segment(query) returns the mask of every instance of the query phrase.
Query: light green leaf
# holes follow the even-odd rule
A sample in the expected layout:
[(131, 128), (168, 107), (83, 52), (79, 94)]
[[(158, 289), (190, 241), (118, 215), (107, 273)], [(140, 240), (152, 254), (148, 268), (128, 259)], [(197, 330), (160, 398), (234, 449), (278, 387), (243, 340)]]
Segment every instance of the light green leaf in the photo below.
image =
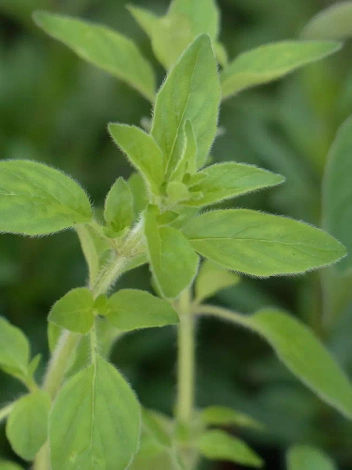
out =
[(198, 264), (198, 257), (183, 234), (174, 228), (168, 227), (158, 227), (154, 217), (151, 213), (145, 213), (145, 235), (147, 243), (147, 249), (152, 272), (156, 281), (158, 289), (167, 298), (176, 298), (184, 289), (190, 285), (197, 272)]
[(210, 40), (207, 35), (202, 35), (195, 40), (182, 56), (171, 71), (157, 95), (152, 128), (151, 132), (163, 152), (168, 174), (171, 174), (182, 154), (184, 143), (184, 125), (188, 119), (192, 125), (197, 144), (197, 167), (203, 166), (216, 134), (218, 110), (220, 98), (220, 88), (217, 70), (217, 65), (214, 57)]
[(117, 233), (126, 228), (131, 226), (134, 218), (133, 201), (133, 197), (132, 192), (127, 182), (121, 177), (116, 180), (116, 181), (111, 188), (105, 201), (104, 218), (108, 225)]
[(160, 327), (178, 323), (179, 319), (177, 314), (169, 302), (158, 298), (147, 292), (133, 289), (123, 289), (112, 295), (108, 300), (107, 309), (108, 307), (108, 315), (107, 317), (113, 326), (122, 331), (130, 331), (136, 329), (143, 328)]
[(22, 379), (28, 376), (28, 369), (30, 349), (29, 343), (26, 337), (19, 328), (15, 327), (2, 317), (0, 317), (0, 368), (1, 368), (10, 374)]
[(157, 470), (187, 470), (183, 467), (182, 467), (179, 461), (172, 451), (165, 449), (161, 448), (152, 455), (137, 454), (136, 458), (133, 460), (132, 464), (129, 468), (129, 470), (144, 470), (148, 469)]
[(66, 383), (60, 391), (53, 406), (50, 418), (49, 428), (52, 470), (75, 470), (79, 468), (86, 470), (94, 470), (102, 468), (118, 470), (126, 470), (138, 448), (140, 425), (140, 406), (134, 394), (127, 383), (113, 366), (98, 356), (96, 365), (92, 365), (77, 374)]
[(147, 207), (148, 201), (148, 196), (146, 188), (145, 183), (142, 177), (139, 173), (133, 172), (128, 181), (131, 191), (133, 195), (134, 207), (134, 211), (135, 219), (137, 220), (142, 212)]
[(0, 461), (0, 470), (23, 470), (23, 467), (20, 466), (15, 463), (9, 461), (1, 460)]
[(150, 64), (143, 56), (133, 41), (117, 32), (105, 27), (70, 17), (42, 12), (38, 12), (34, 14), (34, 19), (37, 25), (54, 38), (62, 42), (69, 47), (80, 57), (127, 83), (138, 91), (150, 101), (154, 101), (155, 85), (155, 78), (153, 70)]
[(180, 182), (176, 181), (171, 181), (167, 186), (166, 190), (167, 194), (167, 203), (173, 206), (183, 201), (187, 201), (191, 196), (188, 187), (184, 184)]
[(352, 36), (352, 2), (344, 1), (339, 3), (334, 4), (320, 12), (311, 19), (303, 30), (301, 35), (304, 39), (325, 40), (340, 40)]
[(336, 266), (341, 272), (352, 271), (352, 187), (351, 183), (352, 167), (352, 118), (350, 117), (340, 128), (337, 134), (335, 141), (330, 149), (323, 182), (323, 222), (324, 228), (341, 241), (347, 247), (348, 255)]
[(130, 126), (122, 124), (109, 124), (109, 132), (116, 143), (126, 155), (134, 167), (139, 171), (154, 194), (158, 194), (159, 190), (164, 178), (163, 161), (163, 156), (160, 149), (152, 136), (146, 133), (141, 129), (134, 126)]
[(87, 288), (77, 288), (70, 291), (53, 305), (49, 315), (48, 320), (53, 323), (72, 332), (83, 334), (89, 333), (93, 325), (95, 317), (93, 312), (94, 308), (94, 300), (91, 291)]
[(204, 213), (187, 224), (184, 228), (184, 232), (194, 249), (202, 255), (228, 268), (255, 276), (268, 277), (268, 276), (299, 273), (331, 264), (344, 256), (346, 252), (345, 248), (340, 243), (325, 232), (313, 227), (291, 219), (249, 210), (241, 209), (237, 210), (223, 210)]
[(216, 203), (226, 199), (236, 197), (255, 190), (277, 185), (282, 183), (285, 179), (284, 177), (256, 167), (252, 165), (248, 165), (231, 162), (226, 162), (209, 166), (196, 175), (202, 176), (204, 173), (205, 178), (197, 184), (192, 187), (192, 191), (196, 192), (202, 192), (204, 196), (199, 199), (194, 199), (186, 202), (187, 205), (198, 207)]
[(6, 427), (6, 435), (14, 451), (25, 460), (33, 460), (35, 456), (47, 439), (49, 412), (51, 404), (50, 396), (46, 391), (38, 390), (21, 398), (15, 405), (8, 419)]
[(299, 445), (291, 448), (287, 454), (287, 462), (288, 470), (337, 470), (337, 468), (333, 462), (326, 454), (319, 450), (313, 447), (305, 445)]
[[(200, 34), (207, 33), (213, 41), (216, 41), (219, 33), (219, 10), (214, 0), (174, 0), (165, 16), (159, 17), (145, 9), (137, 7), (129, 7), (129, 10), (135, 19), (150, 38), (152, 43), (152, 47), (155, 55), (159, 61), (166, 69), (170, 69), (176, 62), (183, 52)], [(219, 51), (219, 57), (223, 62), (224, 58), (224, 52), (221, 48)]]
[(27, 235), (43, 235), (62, 230), (78, 224), (88, 223), (92, 218), (92, 212), (88, 198), (82, 188), (74, 181), (61, 172), (45, 165), (31, 161), (21, 160), (6, 160), (0, 162), (0, 231), (8, 233), (17, 233)]
[(222, 460), (237, 463), (248, 466), (258, 468), (263, 467), (263, 461), (245, 442), (222, 431), (218, 430), (212, 430), (206, 432), (197, 440), (196, 445), (202, 456), (212, 460)]
[(239, 276), (208, 260), (205, 260), (202, 264), (197, 277), (195, 285), (195, 301), (199, 303), (216, 294), (217, 292), (229, 287), (236, 285), (240, 280)]
[(200, 417), (204, 424), (208, 425), (227, 426), (233, 425), (246, 428), (259, 429), (263, 429), (263, 425), (249, 416), (243, 413), (236, 411), (231, 408), (219, 406), (211, 406), (202, 410)]
[(319, 41), (283, 41), (262, 46), (244, 53), (239, 56), (225, 68), (221, 74), (222, 91), (223, 99), (229, 98), (243, 90), (254, 86), (264, 84), (280, 78), (303, 66), (315, 62), (328, 56), (337, 51), (341, 48), (341, 44), (337, 42)]

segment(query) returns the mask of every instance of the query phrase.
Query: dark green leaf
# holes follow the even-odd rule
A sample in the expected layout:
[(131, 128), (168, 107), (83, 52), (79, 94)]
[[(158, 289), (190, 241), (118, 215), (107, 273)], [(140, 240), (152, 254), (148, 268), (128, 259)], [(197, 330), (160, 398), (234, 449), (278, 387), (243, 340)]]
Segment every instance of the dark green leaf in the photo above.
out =
[(241, 412), (236, 411), (231, 408), (219, 406), (210, 406), (201, 411), (201, 420), (207, 425), (227, 426), (232, 425), (247, 428), (258, 429), (262, 429), (263, 425), (249, 416)]
[(287, 470), (337, 470), (337, 468), (333, 462), (326, 454), (319, 450), (309, 446), (303, 445), (291, 447), (287, 455), (287, 463), (288, 467)]
[(29, 343), (27, 339), (20, 329), (13, 326), (6, 320), (0, 317), (0, 367), (10, 374), (23, 379), (23, 378), (27, 377), (30, 351)]

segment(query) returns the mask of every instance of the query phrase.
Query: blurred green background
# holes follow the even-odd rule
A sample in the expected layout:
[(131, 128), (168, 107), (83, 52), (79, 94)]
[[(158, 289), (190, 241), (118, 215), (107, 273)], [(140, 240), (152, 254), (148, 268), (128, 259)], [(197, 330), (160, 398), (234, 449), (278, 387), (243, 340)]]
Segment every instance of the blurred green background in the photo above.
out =
[[(1, 159), (22, 158), (42, 161), (61, 169), (81, 182), (98, 206), (103, 204), (105, 195), (117, 176), (128, 176), (132, 171), (107, 134), (106, 125), (110, 120), (139, 125), (141, 118), (151, 116), (150, 104), (127, 86), (82, 61), (66, 48), (43, 34), (31, 21), (31, 11), (41, 8), (82, 17), (106, 24), (133, 38), (157, 69), (160, 84), (164, 73), (153, 57), (148, 39), (125, 8), (126, 0), (0, 0), (0, 139)], [(283, 174), (288, 180), (282, 187), (235, 200), (237, 206), (266, 210), (320, 225), (321, 212), (320, 185), (327, 153), (338, 127), (352, 111), (352, 46), (347, 41), (342, 52), (318, 64), (311, 65), (278, 83), (248, 91), (222, 104), (220, 124), (224, 133), (217, 140), (212, 153), (217, 161), (233, 160), (256, 164)], [(227, 405), (247, 412), (266, 425), (265, 432), (247, 434), (237, 429), (266, 460), (268, 470), (284, 469), (284, 451), (294, 443), (307, 443), (319, 446), (339, 462), (341, 469), (352, 469), (352, 424), (322, 403), (290, 375), (278, 362), (265, 344), (247, 332), (207, 319), (198, 326), (197, 357), (197, 405), (202, 406), (216, 404)], [(0, 246), (0, 313), (25, 331), (31, 340), (33, 354), (43, 352), (41, 375), (48, 353), (46, 334), (46, 315), (52, 304), (68, 290), (86, 283), (86, 268), (75, 233), (65, 232), (54, 236), (36, 239), (2, 235)], [(342, 291), (337, 320), (328, 330), (322, 327), (320, 274), (310, 274), (297, 278), (262, 280), (244, 279), (239, 285), (220, 294), (213, 301), (238, 311), (251, 312), (262, 306), (281, 306), (304, 320), (322, 337), (346, 371), (352, 374), (352, 351), (351, 347), (352, 311), (351, 279), (346, 279)], [(222, 39), (232, 59), (240, 52), (267, 42), (296, 37), (312, 15), (335, 2), (323, 0), (219, 0), (222, 16)], [(171, 413), (175, 397), (176, 361), (175, 329), (165, 329), (140, 332), (125, 336), (114, 348), (113, 361), (128, 378), (145, 406)], [(123, 277), (119, 285), (150, 289), (150, 280), (147, 268), (140, 268)], [(13, 379), (0, 373), (0, 405), (21, 392), (21, 386)], [(167, 10), (168, 0), (135, 0), (134, 4), (149, 8), (161, 14)], [(5, 438), (3, 426), (0, 430), (0, 457), (15, 458)], [(209, 469), (241, 469), (232, 465), (208, 464)]]

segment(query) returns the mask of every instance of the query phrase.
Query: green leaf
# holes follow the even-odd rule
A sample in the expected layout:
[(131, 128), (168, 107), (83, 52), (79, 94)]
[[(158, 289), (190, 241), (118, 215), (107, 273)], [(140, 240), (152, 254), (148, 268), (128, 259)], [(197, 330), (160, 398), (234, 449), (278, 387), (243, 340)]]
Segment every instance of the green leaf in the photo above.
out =
[(155, 85), (155, 78), (153, 70), (150, 64), (143, 56), (133, 41), (111, 29), (92, 23), (66, 16), (41, 12), (35, 12), (34, 17), (36, 24), (52, 37), (62, 42), (69, 47), (81, 58), (122, 80), (134, 88), (150, 101), (154, 101)]
[(203, 196), (199, 199), (191, 200), (185, 203), (188, 205), (199, 207), (219, 202), (223, 200), (242, 195), (255, 190), (277, 185), (282, 183), (285, 179), (284, 177), (256, 167), (252, 165), (248, 165), (231, 162), (216, 164), (206, 168), (197, 174), (198, 177), (206, 176), (200, 183), (193, 186), (191, 191), (198, 192), (202, 192)]
[(288, 470), (337, 470), (337, 468), (333, 462), (326, 454), (319, 450), (313, 447), (305, 445), (299, 445), (291, 448), (287, 454), (287, 462)]
[(23, 467), (20, 466), (12, 462), (3, 460), (0, 460), (0, 470), (23, 470)]
[(104, 218), (108, 225), (117, 233), (128, 227), (130, 227), (133, 222), (134, 217), (133, 202), (133, 197), (132, 192), (127, 182), (121, 177), (116, 180), (116, 181), (111, 188), (105, 201)]
[(51, 405), (50, 397), (48, 393), (42, 390), (38, 390), (21, 398), (15, 405), (8, 419), (6, 427), (6, 435), (13, 449), (19, 456), (28, 461), (33, 460), (35, 456), (47, 439), (49, 412)]
[(134, 207), (134, 214), (136, 221), (140, 215), (147, 206), (148, 204), (148, 196), (146, 188), (144, 181), (142, 177), (139, 173), (133, 172), (128, 181), (131, 191), (133, 195)]
[(202, 264), (197, 277), (195, 285), (195, 301), (199, 303), (204, 301), (207, 298), (211, 297), (217, 293), (217, 292), (229, 287), (233, 286), (239, 283), (240, 277), (218, 265), (206, 259)]
[(159, 194), (160, 187), (164, 180), (163, 157), (160, 149), (152, 136), (146, 133), (141, 129), (134, 126), (130, 126), (122, 124), (109, 124), (109, 132), (116, 143), (126, 155), (134, 167), (141, 173), (152, 193)]
[(192, 125), (197, 144), (197, 167), (203, 166), (216, 135), (218, 111), (220, 96), (220, 88), (217, 70), (217, 65), (214, 57), (210, 40), (207, 35), (200, 35), (183, 54), (170, 73), (157, 95), (152, 128), (151, 133), (162, 150), (167, 168), (168, 174), (171, 174), (182, 154), (184, 143), (184, 125), (188, 119)]
[(280, 78), (303, 66), (315, 62), (328, 56), (337, 51), (341, 48), (341, 44), (337, 42), (319, 41), (285, 41), (262, 46), (244, 53), (239, 56), (225, 68), (221, 74), (222, 91), (223, 99), (229, 98), (243, 90), (254, 86), (264, 84)]
[(93, 312), (94, 308), (94, 300), (91, 291), (87, 288), (77, 288), (70, 291), (53, 305), (49, 315), (48, 320), (53, 323), (72, 332), (83, 334), (89, 333), (93, 325), (95, 317)]
[(345, 1), (334, 4), (320, 12), (311, 19), (303, 30), (301, 35), (304, 39), (323, 40), (340, 40), (352, 36), (352, 3)]
[(352, 118), (350, 117), (340, 128), (337, 134), (335, 141), (330, 149), (323, 182), (323, 225), (329, 232), (340, 240), (347, 247), (348, 255), (335, 267), (342, 272), (347, 272), (352, 270), (352, 188), (351, 184), (352, 164)]
[(122, 470), (128, 467), (138, 447), (140, 427), (140, 406), (134, 394), (127, 383), (113, 366), (98, 356), (96, 361), (96, 365), (92, 365), (72, 377), (61, 389), (54, 403), (50, 418), (49, 428), (52, 470), (75, 470), (79, 468), (86, 470), (95, 470), (99, 468)]
[(175, 168), (171, 174), (170, 180), (178, 181), (182, 181), (184, 177), (186, 171), (191, 174), (196, 173), (197, 169), (197, 146), (196, 137), (191, 123), (188, 119), (185, 123), (184, 129), (183, 148), (181, 156)]
[(122, 331), (129, 331), (142, 328), (160, 327), (178, 323), (179, 319), (177, 313), (167, 301), (158, 298), (147, 292), (133, 289), (123, 289), (112, 295), (108, 300), (108, 315), (107, 317), (113, 326)]
[[(129, 10), (135, 19), (150, 38), (152, 43), (152, 47), (155, 55), (161, 64), (168, 70), (172, 67), (183, 52), (200, 34), (207, 33), (214, 42), (219, 34), (219, 10), (214, 0), (173, 0), (166, 15), (162, 17), (157, 16), (145, 9), (137, 7), (129, 7)], [(219, 56), (222, 61), (224, 60), (224, 51), (219, 48)]]
[(167, 194), (167, 202), (172, 205), (175, 205), (183, 201), (187, 201), (191, 196), (191, 194), (189, 191), (188, 187), (184, 184), (180, 182), (176, 181), (171, 181), (167, 186), (166, 190)]
[(212, 431), (207, 431), (197, 440), (196, 445), (202, 456), (208, 459), (215, 460), (222, 460), (237, 463), (248, 466), (259, 468), (263, 466), (263, 461), (245, 442), (222, 431), (218, 430), (210, 430)]
[(17, 233), (27, 235), (43, 235), (62, 230), (78, 224), (88, 223), (92, 218), (92, 210), (87, 196), (81, 187), (74, 181), (61, 172), (45, 165), (31, 161), (21, 160), (8, 160), (0, 162), (0, 231), (8, 233)]
[(200, 417), (204, 424), (208, 425), (227, 426), (232, 425), (247, 428), (257, 429), (258, 430), (263, 429), (263, 425), (249, 416), (243, 413), (236, 411), (231, 408), (219, 406), (211, 406), (202, 410)]
[(256, 276), (266, 277), (276, 275), (300, 273), (330, 264), (338, 260), (346, 254), (345, 248), (339, 242), (323, 231), (297, 221), (286, 218), (249, 210), (241, 209), (237, 210), (224, 210), (208, 212), (196, 217), (184, 227), (184, 231), (194, 249), (202, 255), (228, 268)]
[(0, 367), (10, 374), (22, 379), (28, 376), (28, 369), (30, 349), (29, 343), (26, 337), (19, 328), (12, 326), (8, 321), (1, 317), (0, 318)]
[(183, 234), (174, 228), (168, 227), (158, 227), (154, 217), (151, 213), (145, 213), (145, 235), (147, 243), (147, 249), (152, 272), (156, 281), (158, 289), (166, 298), (175, 298), (186, 288), (190, 285), (197, 272), (198, 264), (198, 257)]

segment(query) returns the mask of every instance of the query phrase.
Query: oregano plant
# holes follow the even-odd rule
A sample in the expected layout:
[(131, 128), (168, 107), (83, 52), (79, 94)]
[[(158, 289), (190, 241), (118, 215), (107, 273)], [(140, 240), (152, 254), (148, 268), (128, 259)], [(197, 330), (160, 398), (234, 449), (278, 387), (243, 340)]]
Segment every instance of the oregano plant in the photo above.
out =
[[(132, 86), (154, 105), (149, 130), (121, 123), (109, 123), (108, 131), (135, 171), (128, 181), (118, 176), (108, 193), (101, 214), (79, 184), (60, 170), (29, 160), (4, 160), (0, 162), (0, 228), (1, 232), (33, 236), (42, 236), (73, 228), (79, 239), (88, 269), (87, 285), (74, 288), (54, 303), (48, 317), (48, 337), (51, 355), (43, 381), (37, 384), (34, 375), (41, 357), (31, 357), (29, 342), (22, 332), (4, 319), (0, 319), (0, 368), (26, 385), (28, 392), (0, 410), (0, 419), (7, 419), (6, 435), (14, 451), (23, 459), (33, 463), (34, 470), (89, 470), (196, 469), (201, 459), (224, 460), (255, 468), (263, 467), (264, 461), (247, 443), (224, 430), (230, 425), (261, 430), (261, 424), (240, 411), (217, 406), (199, 409), (195, 401), (195, 345), (196, 323), (204, 316), (211, 315), (257, 334), (269, 343), (283, 363), (312, 391), (347, 418), (352, 419), (352, 388), (348, 378), (310, 329), (287, 313), (277, 309), (265, 308), (252, 315), (244, 315), (207, 303), (216, 292), (239, 283), (242, 275), (260, 277), (299, 274), (333, 264), (346, 256), (346, 249), (339, 241), (325, 231), (289, 218), (241, 208), (219, 208), (218, 204), (250, 192), (276, 186), (285, 182), (283, 177), (255, 166), (234, 162), (212, 163), (211, 149), (218, 132), (220, 102), (247, 88), (277, 79), (300, 67), (339, 51), (341, 44), (335, 41), (296, 40), (270, 44), (245, 53), (231, 61), (219, 39), (219, 11), (214, 0), (173, 0), (165, 17), (159, 17), (144, 9), (130, 6), (130, 11), (150, 38), (155, 56), (168, 72), (157, 93), (154, 69), (131, 40), (112, 30), (77, 19), (41, 12), (35, 14), (36, 23), (88, 61)], [(175, 324), (178, 338), (177, 396), (173, 418), (143, 407), (129, 384), (108, 358), (114, 342), (126, 332)], [(325, 455), (311, 447), (291, 448), (287, 458), (289, 470), (311, 469), (313, 464), (333, 470), (334, 465)], [(119, 288), (117, 282), (125, 272), (148, 263), (155, 292)], [(17, 468), (16, 464), (4, 463), (6, 469)], [(85, 347), (89, 353), (80, 355)]]

